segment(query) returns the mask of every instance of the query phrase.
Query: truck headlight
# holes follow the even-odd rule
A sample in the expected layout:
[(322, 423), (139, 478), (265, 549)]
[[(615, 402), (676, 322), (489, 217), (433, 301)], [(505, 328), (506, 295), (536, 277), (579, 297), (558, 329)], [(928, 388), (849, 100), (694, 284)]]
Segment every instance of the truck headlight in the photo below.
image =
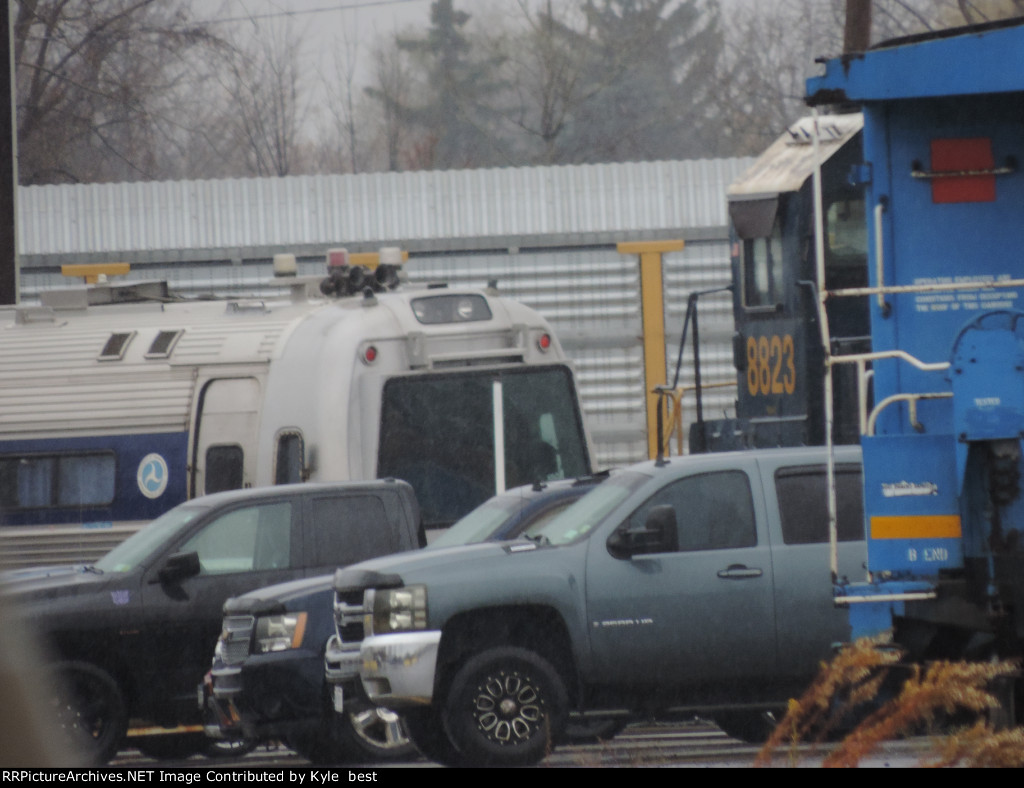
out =
[(255, 653), (266, 653), (298, 648), (302, 643), (307, 621), (307, 613), (303, 612), (263, 616), (257, 618), (255, 630)]
[(374, 589), (366, 591), (364, 628), (368, 634), (383, 634), (387, 633), (420, 630), (427, 629), (427, 592), (424, 584), (392, 589)]

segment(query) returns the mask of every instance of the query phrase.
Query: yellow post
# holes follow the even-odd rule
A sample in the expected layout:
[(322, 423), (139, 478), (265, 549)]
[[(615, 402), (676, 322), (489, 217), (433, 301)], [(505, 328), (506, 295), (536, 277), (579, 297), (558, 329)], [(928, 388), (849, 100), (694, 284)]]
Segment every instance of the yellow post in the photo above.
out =
[(618, 243), (617, 248), (619, 254), (639, 255), (646, 404), (646, 414), (649, 457), (654, 458), (658, 452), (657, 419), (658, 397), (654, 392), (655, 386), (667, 383), (666, 347), (664, 314), (663, 253), (681, 251), (685, 245), (684, 240), (667, 240), (665, 241), (631, 242)]

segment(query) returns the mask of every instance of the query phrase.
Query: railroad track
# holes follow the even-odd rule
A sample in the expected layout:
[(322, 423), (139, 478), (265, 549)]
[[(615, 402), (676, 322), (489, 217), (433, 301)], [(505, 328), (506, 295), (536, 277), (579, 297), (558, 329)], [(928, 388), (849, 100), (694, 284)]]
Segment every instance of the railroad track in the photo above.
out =
[[(697, 722), (677, 725), (633, 725), (609, 742), (560, 747), (536, 768), (701, 767), (733, 768), (752, 767), (760, 748), (729, 737), (712, 725)], [(135, 751), (122, 752), (111, 765), (128, 768), (149, 768), (156, 766), (205, 769), (220, 768), (268, 769), (275, 768), (307, 768), (310, 763), (281, 745), (267, 745), (242, 758), (213, 759), (198, 757), (180, 761), (155, 761), (145, 758)], [(874, 755), (863, 762), (863, 766), (886, 767), (916, 767), (928, 751), (928, 739), (916, 738), (887, 743)], [(800, 745), (791, 753), (788, 748), (779, 749), (773, 761), (775, 767), (819, 765), (829, 746)], [(424, 759), (391, 765), (406, 768), (437, 767)], [(366, 765), (361, 769), (387, 769), (391, 766)]]

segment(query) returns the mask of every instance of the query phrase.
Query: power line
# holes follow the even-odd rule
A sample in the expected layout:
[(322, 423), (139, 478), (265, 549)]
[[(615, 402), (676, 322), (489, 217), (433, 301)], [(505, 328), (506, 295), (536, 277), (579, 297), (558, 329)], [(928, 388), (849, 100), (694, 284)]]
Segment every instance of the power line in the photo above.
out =
[(363, 0), (365, 1), (344, 5), (335, 5), (303, 10), (268, 12), (216, 19), (197, 20), (204, 24), (214, 24), (253, 21), (264, 19), (299, 16), (321, 13), (344, 11), (370, 7), (376, 7), (405, 4), (416, 2), (422, 2), (426, 0)]

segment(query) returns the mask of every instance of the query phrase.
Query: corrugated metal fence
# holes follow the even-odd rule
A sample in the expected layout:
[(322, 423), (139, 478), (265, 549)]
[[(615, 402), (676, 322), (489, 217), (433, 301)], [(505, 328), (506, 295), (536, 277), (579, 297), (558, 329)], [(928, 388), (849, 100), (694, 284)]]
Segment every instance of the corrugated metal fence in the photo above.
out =
[[(41, 290), (69, 285), (59, 274), (60, 264), (123, 261), (134, 264), (130, 279), (167, 279), (174, 289), (187, 293), (257, 294), (271, 277), (270, 261), (276, 252), (296, 252), (302, 273), (320, 273), (326, 249), (344, 245), (354, 252), (399, 245), (411, 253), (407, 271), (412, 281), (439, 280), (480, 285), (496, 280), (502, 291), (536, 308), (551, 321), (577, 367), (585, 409), (602, 466), (625, 464), (647, 456), (638, 262), (616, 252), (616, 242), (682, 238), (686, 249), (665, 256), (664, 277), (669, 383), (675, 372), (679, 337), (688, 293), (729, 283), (726, 189), (754, 160), (718, 160), (205, 181), (32, 187), (19, 188), (19, 240), (22, 298), (32, 302)], [(704, 379), (731, 380), (731, 315), (728, 297), (715, 295), (702, 309)], [(730, 411), (734, 392), (722, 388), (704, 402), (710, 416)], [(692, 366), (686, 363), (679, 382), (692, 383)]]

